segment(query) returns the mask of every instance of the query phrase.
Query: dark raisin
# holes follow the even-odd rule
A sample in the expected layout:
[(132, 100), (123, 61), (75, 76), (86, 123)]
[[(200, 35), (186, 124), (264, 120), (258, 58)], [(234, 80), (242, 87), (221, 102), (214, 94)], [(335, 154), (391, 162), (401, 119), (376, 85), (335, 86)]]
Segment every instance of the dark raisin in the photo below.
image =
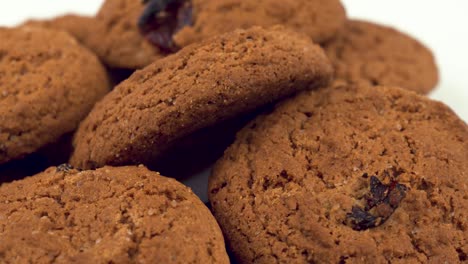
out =
[(460, 261), (463, 262), (468, 260), (467, 254), (460, 248), (457, 248), (456, 250), (458, 254), (459, 258)]
[(173, 35), (183, 28), (184, 26), (192, 24), (192, 5), (190, 0), (143, 0), (143, 3), (147, 5), (138, 21), (138, 26), (141, 33), (151, 44), (159, 48), (162, 53), (172, 53), (179, 50), (173, 39)]
[(67, 172), (74, 169), (72, 165), (68, 164), (62, 164), (58, 166), (57, 165), (56, 171), (59, 172)]
[(375, 176), (371, 176), (370, 181), (370, 195), (367, 196), (367, 203), (366, 208), (371, 208), (378, 204), (381, 201), (387, 196), (388, 191), (389, 187), (381, 183), (379, 179)]
[(352, 212), (347, 214), (348, 222), (354, 227), (352, 228), (359, 231), (361, 230), (365, 230), (375, 226), (377, 221), (377, 217), (374, 216), (360, 207), (356, 206), (352, 206)]
[[(347, 219), (346, 224), (350, 225), (353, 229), (358, 231), (367, 229), (378, 226), (385, 222), (394, 212), (404, 198), (407, 190), (406, 186), (400, 184), (394, 179), (392, 179), (389, 185), (384, 184), (375, 176), (371, 176), (370, 181), (370, 193), (365, 196), (365, 207), (363, 208), (359, 206), (353, 206), (351, 213), (347, 213)], [(393, 175), (398, 175), (400, 174), (393, 173)]]

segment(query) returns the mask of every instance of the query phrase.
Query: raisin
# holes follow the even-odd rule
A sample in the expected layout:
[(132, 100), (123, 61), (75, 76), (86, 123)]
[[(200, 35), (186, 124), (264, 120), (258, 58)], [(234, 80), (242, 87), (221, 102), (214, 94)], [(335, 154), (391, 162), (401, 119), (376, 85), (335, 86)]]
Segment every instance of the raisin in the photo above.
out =
[(353, 227), (353, 229), (358, 230), (358, 231), (368, 229), (372, 227), (375, 227), (377, 221), (377, 217), (374, 216), (360, 207), (358, 206), (353, 206), (352, 208), (352, 212), (348, 214), (348, 218), (349, 222)]
[(463, 262), (468, 260), (467, 254), (460, 248), (457, 248), (456, 250), (458, 254), (459, 258), (460, 261)]
[(173, 35), (187, 25), (191, 25), (193, 16), (192, 13), (192, 5), (190, 0), (143, 0), (143, 2), (146, 6), (138, 21), (138, 26), (141, 34), (153, 45), (159, 48), (161, 52), (166, 54), (175, 52), (179, 50), (173, 39)]
[(387, 196), (388, 191), (388, 187), (381, 183), (379, 179), (375, 176), (371, 176), (370, 181), (370, 191), (371, 195), (367, 197), (367, 203), (366, 208), (371, 208), (378, 204), (381, 201)]
[(371, 176), (370, 181), (370, 194), (366, 195), (365, 198), (366, 203), (364, 208), (357, 206), (353, 206), (351, 213), (347, 213), (347, 219), (346, 224), (350, 225), (355, 230), (359, 231), (364, 230), (378, 226), (384, 223), (394, 212), (406, 195), (407, 187), (399, 183), (393, 179), (391, 181), (388, 185), (384, 184), (375, 176)]

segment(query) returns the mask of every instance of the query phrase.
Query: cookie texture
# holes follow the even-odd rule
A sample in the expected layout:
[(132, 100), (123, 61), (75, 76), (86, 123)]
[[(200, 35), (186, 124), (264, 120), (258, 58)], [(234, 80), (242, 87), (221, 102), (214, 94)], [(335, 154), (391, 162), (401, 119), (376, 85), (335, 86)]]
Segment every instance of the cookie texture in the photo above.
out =
[(60, 30), (64, 31), (68, 33), (77, 39), (80, 43), (89, 48), (90, 48), (90, 39), (95, 37), (91, 35), (93, 35), (97, 23), (94, 17), (90, 17), (71, 14), (61, 16), (48, 20), (31, 20), (24, 23), (24, 26), (42, 27), (56, 30)]
[(81, 45), (67, 33), (40, 28), (28, 27), (12, 28), (0, 28), (0, 93), (0, 164), (21, 157), (35, 151), (41, 147), (53, 142), (68, 132), (73, 131), (90, 110), (96, 101), (102, 97), (109, 90), (107, 76), (105, 70), (96, 57)]
[(147, 164), (152, 162), (176, 140), (197, 130), (245, 112), (249, 111), (298, 91), (315, 87), (328, 83), (332, 73), (332, 69), (321, 48), (313, 44), (309, 39), (278, 27), (268, 30), (256, 27), (248, 30), (240, 30), (213, 38), (187, 47), (175, 54), (157, 61), (144, 69), (136, 72), (99, 102), (90, 114), (80, 126), (74, 140), (75, 149), (70, 162), (78, 168), (91, 168), (109, 165)]
[(199, 199), (186, 187), (172, 179), (166, 178), (141, 166), (137, 167), (107, 167), (94, 171), (76, 171), (65, 164), (58, 167), (51, 167), (43, 173), (11, 183), (0, 186), (0, 254), (2, 261), (9, 263), (192, 263), (229, 263), (220, 229), (211, 213)]
[(175, 41), (181, 46), (201, 40), (216, 34), (232, 31), (238, 28), (247, 28), (253, 26), (257, 26), (268, 27), (280, 24), (291, 29), (304, 34), (310, 37), (317, 43), (321, 43), (333, 37), (338, 30), (343, 26), (346, 20), (346, 15), (344, 7), (339, 0), (285, 0), (287, 1), (271, 0), (245, 1), (239, 0), (225, 0), (221, 1), (215, 0), (192, 0), (194, 21), (192, 25), (184, 28), (174, 36)]
[[(236, 142), (226, 151), (224, 156), (216, 165), (209, 181), (209, 196), (214, 213), (233, 252), (241, 263), (457, 263), (467, 261), (468, 215), (467, 179), (468, 167), (468, 126), (444, 105), (400, 88), (340, 85), (329, 88), (305, 92), (277, 107), (273, 113), (259, 117), (238, 133)], [(399, 202), (387, 220), (359, 230), (348, 222), (360, 217), (358, 208), (373, 201), (368, 190), (388, 196), (393, 200), (380, 203), (378, 209), (384, 209), (393, 203), (395, 187), (402, 190)], [(391, 186), (382, 190), (380, 182)]]
[(367, 84), (389, 86), (396, 86), (417, 92), (421, 94), (427, 94), (434, 88), (438, 82), (438, 69), (432, 52), (420, 42), (410, 36), (389, 27), (368, 22), (355, 20), (349, 20), (339, 32), (335, 38), (324, 45), (324, 49), (332, 62), (336, 72), (336, 77), (353, 82), (360, 82)]
[[(176, 30), (172, 38), (177, 46), (184, 47), (192, 43), (206, 39), (216, 35), (232, 31), (239, 28), (245, 29), (254, 26), (268, 27), (281, 24), (312, 37), (315, 42), (322, 42), (332, 37), (345, 22), (346, 15), (343, 7), (339, 0), (290, 0), (286, 1), (270, 0), (252, 1), (230, 0), (190, 0), (191, 9), (187, 19), (191, 18), (191, 23)], [(89, 44), (105, 63), (112, 67), (129, 68), (142, 68), (157, 59), (166, 55), (159, 47), (151, 45), (140, 32), (137, 23), (146, 7), (141, 1), (129, 0), (106, 0), (97, 16), (98, 25), (94, 28), (96, 32), (90, 40)]]

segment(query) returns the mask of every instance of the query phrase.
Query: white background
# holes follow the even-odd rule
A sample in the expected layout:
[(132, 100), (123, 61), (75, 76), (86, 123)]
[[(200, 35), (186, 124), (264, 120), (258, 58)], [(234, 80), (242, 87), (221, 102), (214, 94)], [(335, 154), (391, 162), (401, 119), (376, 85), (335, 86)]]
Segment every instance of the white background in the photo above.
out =
[[(441, 73), (441, 81), (436, 91), (431, 94), (432, 98), (442, 101), (454, 109), (463, 120), (468, 121), (468, 76), (467, 68), (468, 60), (468, 0), (342, 0), (346, 7), (349, 16), (353, 18), (360, 18), (391, 25), (414, 36), (430, 47), (434, 51)], [(103, 1), (99, 0), (0, 0), (0, 26), (12, 26), (30, 18), (48, 18), (69, 12), (92, 15), (96, 12)], [(202, 201), (207, 201), (206, 192), (206, 186), (209, 168), (201, 174), (182, 181), (201, 197)]]
[[(435, 53), (441, 74), (441, 81), (437, 90), (431, 94), (432, 98), (442, 101), (452, 107), (464, 120), (468, 122), (468, 71), (468, 30), (468, 0), (342, 0), (350, 17), (370, 20), (393, 26), (416, 37), (431, 48)], [(1, 0), (0, 4), (0, 26), (12, 26), (30, 18), (47, 18), (70, 12), (92, 15), (96, 12), (103, 1), (99, 0)]]

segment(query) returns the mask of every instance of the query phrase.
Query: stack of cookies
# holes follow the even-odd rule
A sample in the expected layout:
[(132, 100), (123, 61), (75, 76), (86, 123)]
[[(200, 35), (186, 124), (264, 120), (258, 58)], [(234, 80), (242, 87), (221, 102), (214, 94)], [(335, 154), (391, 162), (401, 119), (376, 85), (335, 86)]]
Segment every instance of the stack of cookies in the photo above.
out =
[[(391, 28), (369, 22), (348, 19), (340, 0), (220, 0), (106, 0), (95, 18), (69, 15), (46, 21), (29, 21), (15, 28), (0, 28), (0, 263), (437, 263), (462, 263), (468, 260), (468, 126), (449, 107), (425, 97), (438, 83), (438, 70), (431, 51), (410, 36)], [(181, 180), (180, 171), (194, 173), (190, 162), (200, 168), (208, 160), (198, 156), (216, 158), (208, 183), (209, 204), (205, 205)]]

